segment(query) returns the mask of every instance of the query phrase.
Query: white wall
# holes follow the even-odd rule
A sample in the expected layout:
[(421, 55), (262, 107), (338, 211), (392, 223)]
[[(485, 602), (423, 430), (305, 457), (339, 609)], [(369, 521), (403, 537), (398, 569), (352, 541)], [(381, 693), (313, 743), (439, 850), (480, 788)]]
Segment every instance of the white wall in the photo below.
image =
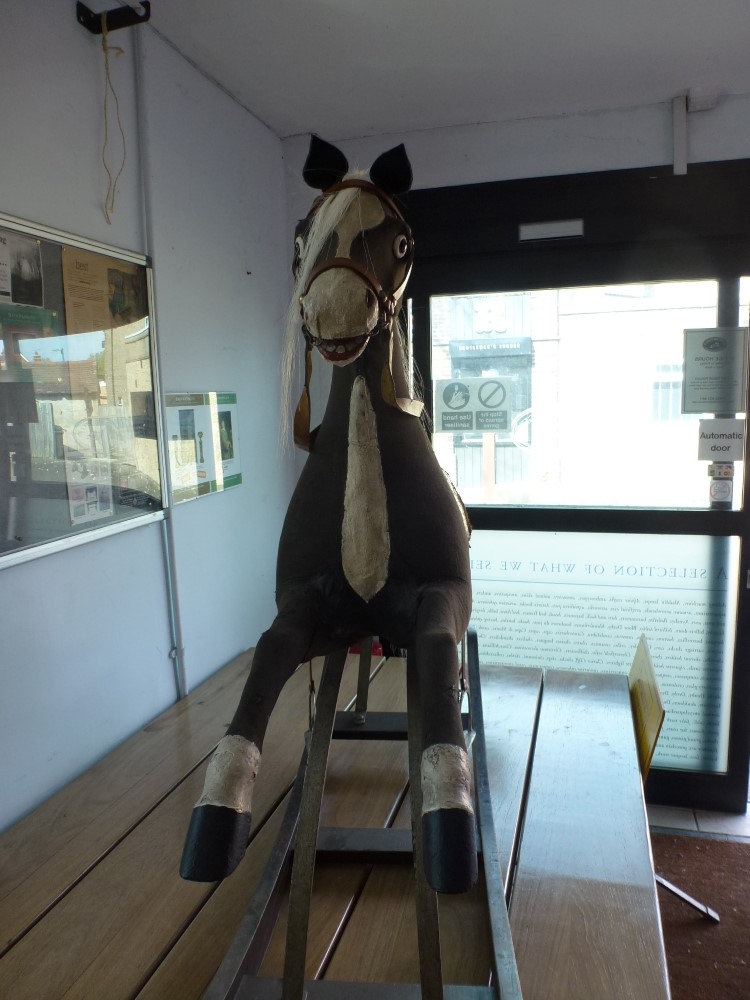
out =
[(163, 391), (208, 390), (237, 391), (240, 420), (239, 435), (243, 486), (175, 507), (174, 527), (187, 676), (191, 687), (231, 657), (254, 643), (273, 618), (277, 540), (292, 484), (289, 458), (279, 450), (279, 365), (283, 323), (289, 292), (289, 265), (285, 243), (285, 198), (280, 141), (201, 75), (197, 74), (153, 32), (144, 32), (142, 85), (146, 98), (144, 160), (150, 203), (153, 260), (157, 284), (156, 302)]
[[(672, 163), (672, 100), (660, 104), (592, 113), (528, 119), (356, 138), (335, 143), (348, 156), (350, 167), (367, 169), (379, 153), (403, 142), (412, 163), (415, 189), (521, 178), (652, 166)], [(697, 162), (750, 157), (750, 95), (721, 98), (716, 109), (688, 114), (688, 162)], [(290, 219), (294, 222), (308, 210), (311, 197), (300, 176), (310, 137), (302, 135), (283, 141)]]
[[(286, 305), (288, 258), (284, 248), (285, 198), (280, 143), (265, 127), (199, 74), (146, 26), (139, 28), (140, 77), (137, 89), (134, 29), (109, 36), (126, 51), (110, 61), (127, 141), (127, 158), (111, 227), (101, 211), (107, 184), (101, 161), (104, 77), (100, 40), (76, 24), (74, 4), (45, 0), (6, 11), (0, 36), (0, 72), (5, 98), (0, 104), (0, 211), (124, 248), (153, 254), (162, 390), (224, 389), (238, 392), (243, 485), (175, 508), (173, 523), (187, 678), (191, 687), (255, 642), (272, 617), (276, 541), (291, 487), (291, 463), (280, 458), (276, 435), (278, 404), (277, 378), (281, 317)], [(17, 819), (169, 705), (175, 699), (160, 524), (152, 524), (0, 571), (0, 831)], [(142, 161), (137, 90), (141, 101)]]

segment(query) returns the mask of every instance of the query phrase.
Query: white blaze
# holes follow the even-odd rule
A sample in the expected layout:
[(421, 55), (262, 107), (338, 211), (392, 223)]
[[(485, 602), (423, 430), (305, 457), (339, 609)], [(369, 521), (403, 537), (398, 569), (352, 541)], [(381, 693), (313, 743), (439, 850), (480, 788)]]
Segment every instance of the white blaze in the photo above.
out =
[[(302, 300), (305, 322), (312, 336), (325, 340), (343, 339), (368, 333), (375, 327), (378, 317), (378, 302), (373, 296), (368, 306), (365, 283), (359, 275), (344, 267), (335, 267), (320, 274), (312, 283)], [(336, 257), (351, 259), (352, 244), (360, 233), (373, 229), (385, 219), (385, 211), (378, 197), (363, 192), (352, 204), (335, 227), (337, 242)]]
[(382, 589), (387, 579), (390, 545), (385, 487), (377, 435), (375, 415), (365, 379), (358, 375), (354, 383), (350, 402), (347, 469), (342, 530), (342, 562), (345, 576), (355, 592), (367, 602)]

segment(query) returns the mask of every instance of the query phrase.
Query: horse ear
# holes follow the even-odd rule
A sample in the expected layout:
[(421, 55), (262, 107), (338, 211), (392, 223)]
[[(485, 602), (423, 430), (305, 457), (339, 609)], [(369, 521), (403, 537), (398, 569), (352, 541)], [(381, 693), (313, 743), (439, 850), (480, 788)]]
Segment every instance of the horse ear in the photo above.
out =
[(413, 178), (412, 169), (404, 145), (400, 145), (380, 155), (373, 164), (370, 170), (370, 176), (372, 181), (389, 195), (400, 194), (408, 191), (411, 187)]
[(308, 185), (317, 189), (324, 190), (341, 180), (348, 170), (348, 162), (344, 154), (336, 147), (313, 134), (311, 137), (308, 155), (303, 168), (303, 178)]

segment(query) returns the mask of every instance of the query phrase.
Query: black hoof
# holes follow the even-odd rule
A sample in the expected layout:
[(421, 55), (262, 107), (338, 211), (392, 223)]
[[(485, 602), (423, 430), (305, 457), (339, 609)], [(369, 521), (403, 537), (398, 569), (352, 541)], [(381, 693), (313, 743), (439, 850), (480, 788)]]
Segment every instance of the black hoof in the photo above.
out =
[(220, 806), (210, 805), (201, 805), (194, 808), (186, 838), (179, 872), (183, 879), (199, 882), (213, 882), (222, 880), (233, 872), (245, 854), (251, 826), (251, 815)]
[(433, 890), (443, 893), (462, 893), (468, 891), (476, 881), (478, 873), (475, 820), (473, 813), (461, 808), (431, 810), (422, 816), (423, 848), (425, 877)]

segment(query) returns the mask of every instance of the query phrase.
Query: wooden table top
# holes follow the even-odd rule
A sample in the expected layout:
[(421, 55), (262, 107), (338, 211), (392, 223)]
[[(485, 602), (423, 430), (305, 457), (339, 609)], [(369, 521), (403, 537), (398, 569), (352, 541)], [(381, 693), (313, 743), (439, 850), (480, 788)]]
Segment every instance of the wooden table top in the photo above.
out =
[(510, 912), (511, 924), (524, 1000), (610, 1000), (665, 1000), (669, 991), (645, 809), (626, 677), (618, 675), (547, 671), (523, 835)]
[[(245, 859), (231, 878), (215, 886), (180, 881), (178, 867), (187, 820), (202, 785), (206, 758), (223, 734), (250, 664), (247, 654), (207, 682), (0, 839), (0, 996), (21, 1000), (126, 1000), (199, 1000), (234, 936), (270, 853), (299, 760), (307, 721), (307, 668), (289, 681), (270, 724), (255, 803), (255, 830)], [(625, 688), (615, 679), (551, 672), (547, 677), (511, 918), (525, 1000), (637, 998), (655, 1000), (668, 997), (646, 824)], [(334, 980), (416, 982), (418, 972), (410, 866), (350, 864), (316, 866), (307, 972)], [(540, 688), (540, 671), (491, 666), (482, 670), (485, 733), (499, 852), (506, 867), (517, 835)], [(376, 826), (409, 824), (407, 744), (336, 741), (331, 749), (322, 825)], [(463, 896), (439, 898), (445, 983), (486, 985), (491, 965), (484, 893), (481, 886)], [(393, 658), (379, 666), (369, 691), (371, 711), (403, 710), (406, 701), (404, 662)], [(265, 960), (264, 975), (280, 975), (284, 937), (283, 913)], [(356, 690), (356, 659), (351, 657), (338, 706), (345, 707)]]

